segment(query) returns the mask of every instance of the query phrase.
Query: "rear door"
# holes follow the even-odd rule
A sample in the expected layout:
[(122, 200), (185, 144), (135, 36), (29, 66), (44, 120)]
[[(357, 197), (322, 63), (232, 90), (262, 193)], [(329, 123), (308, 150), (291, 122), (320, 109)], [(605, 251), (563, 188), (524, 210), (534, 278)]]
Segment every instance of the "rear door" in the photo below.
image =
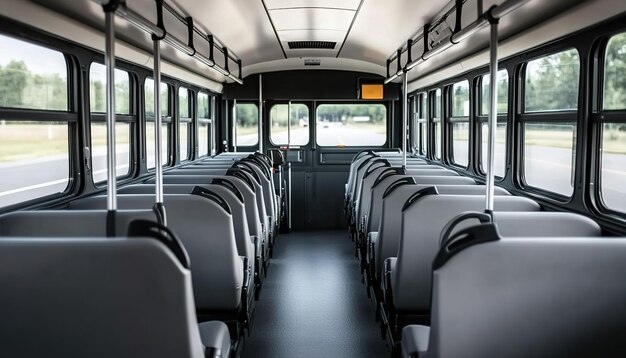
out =
[(347, 180), (349, 164), (356, 153), (367, 148), (379, 148), (388, 146), (388, 134), (390, 130), (388, 102), (350, 102), (265, 100), (265, 117), (266, 148), (280, 148), (285, 156), (284, 178), (288, 182), (287, 193), (291, 193), (290, 200), (291, 229), (336, 229), (344, 226), (343, 207), (344, 184)]

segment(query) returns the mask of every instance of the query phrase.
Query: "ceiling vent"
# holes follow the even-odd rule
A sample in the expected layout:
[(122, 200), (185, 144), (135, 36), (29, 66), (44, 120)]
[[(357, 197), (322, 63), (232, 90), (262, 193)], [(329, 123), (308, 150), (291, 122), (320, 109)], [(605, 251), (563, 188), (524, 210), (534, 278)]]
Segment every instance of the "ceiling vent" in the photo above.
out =
[(289, 49), (327, 49), (331, 50), (335, 48), (337, 42), (323, 41), (289, 41), (288, 43)]
[(304, 65), (307, 66), (320, 66), (321, 62), (321, 60), (319, 59), (304, 59)]

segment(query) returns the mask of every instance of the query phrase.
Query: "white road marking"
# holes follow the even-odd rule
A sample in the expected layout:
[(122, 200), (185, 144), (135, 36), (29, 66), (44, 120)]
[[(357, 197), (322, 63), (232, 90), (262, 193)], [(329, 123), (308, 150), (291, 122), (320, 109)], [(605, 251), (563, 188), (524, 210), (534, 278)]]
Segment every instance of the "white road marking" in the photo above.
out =
[(43, 188), (46, 187), (63, 183), (66, 183), (70, 180), (67, 178), (63, 179), (62, 179), (54, 181), (38, 184), (20, 188), (15, 189), (2, 192), (0, 192), (0, 197), (11, 195), (26, 191)]

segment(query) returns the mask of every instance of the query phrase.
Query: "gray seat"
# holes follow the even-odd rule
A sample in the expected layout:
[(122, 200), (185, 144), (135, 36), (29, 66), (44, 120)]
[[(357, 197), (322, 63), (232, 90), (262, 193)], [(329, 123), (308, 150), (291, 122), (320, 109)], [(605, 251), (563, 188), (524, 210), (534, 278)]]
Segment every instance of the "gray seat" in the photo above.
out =
[[(376, 159), (385, 159), (393, 161), (401, 161), (402, 159), (401, 153), (387, 152), (373, 152), (369, 153), (365, 153), (363, 156), (354, 158), (350, 166), (349, 172), (349, 176), (346, 185), (346, 197), (352, 196), (354, 187), (356, 180), (359, 175), (359, 169), (366, 165), (366, 163)], [(426, 163), (423, 159), (419, 158), (407, 158), (407, 164), (413, 164)]]
[[(392, 346), (396, 346), (402, 327), (410, 324), (428, 322), (430, 310), (431, 276), (431, 265), (439, 248), (439, 240), (441, 232), (449, 221), (459, 214), (466, 211), (478, 211), (485, 206), (485, 195), (441, 195), (431, 188), (417, 192), (407, 199), (403, 208), (400, 243), (397, 253), (397, 266), (391, 273), (386, 267), (383, 280), (383, 294), (384, 304), (381, 308), (381, 315), (387, 330), (387, 336)], [(494, 196), (495, 210), (504, 211), (540, 211), (540, 206), (528, 198), (508, 196)]]
[[(261, 281), (259, 274), (259, 267), (262, 266), (263, 252), (262, 241), (260, 237), (255, 237), (250, 234), (249, 225), (243, 195), (235, 185), (232, 178), (225, 177), (221, 179), (213, 179), (211, 184), (199, 185), (199, 187), (213, 191), (224, 199), (228, 204), (232, 212), (233, 222), (237, 248), (239, 255), (247, 257), (250, 263), (256, 263), (252, 267), (252, 274), (255, 279), (255, 284), (260, 287)], [(155, 189), (154, 185), (148, 184), (140, 184), (124, 187), (118, 190), (118, 194), (149, 194), (153, 193)], [(191, 194), (196, 186), (192, 184), (166, 184), (163, 188), (164, 194)]]
[[(372, 161), (363, 167), (362, 174), (358, 174), (355, 183), (354, 191), (351, 197), (352, 215), (355, 219), (355, 224), (358, 224), (359, 216), (359, 207), (362, 196), (367, 195), (364, 202), (368, 202), (369, 194), (369, 190), (373, 184), (378, 179), (378, 175), (386, 168), (393, 168), (392, 164), (387, 160), (381, 159)], [(435, 166), (420, 162), (420, 163), (413, 166), (408, 166), (404, 169), (405, 173), (415, 175), (459, 176), (456, 172), (437, 166)], [(395, 164), (400, 164), (398, 163), (392, 162)]]
[[(206, 322), (197, 327), (191, 275), (186, 266), (187, 261), (178, 255), (185, 250), (178, 246), (177, 254), (160, 241), (151, 237), (105, 238), (107, 215), (106, 211), (32, 211), (11, 213), (0, 216), (0, 282), (4, 292), (0, 297), (0, 335), (4, 338), (0, 350), (0, 356), (13, 357), (140, 357), (229, 357), (230, 338), (227, 326), (220, 322)], [(116, 215), (117, 233), (125, 236), (129, 221), (139, 218), (155, 220), (153, 211), (119, 211)], [(210, 325), (211, 329), (206, 332), (205, 325)]]
[[(626, 310), (623, 304), (626, 300), (626, 286), (623, 282), (623, 274), (626, 270), (626, 238), (570, 237), (508, 237), (503, 232), (499, 240), (497, 233), (489, 228), (490, 224), (484, 224), (465, 231), (465, 244), (445, 256), (433, 273), (432, 322), (430, 329), (423, 326), (407, 326), (403, 332), (402, 350), (405, 357), (452, 357), (623, 357), (626, 353)], [(534, 221), (521, 220), (528, 226), (534, 226)], [(502, 227), (502, 219), (495, 218), (498, 228)], [(479, 237), (481, 244), (472, 244)]]
[[(439, 240), (441, 232), (447, 223), (457, 215), (466, 211), (478, 211), (485, 206), (485, 196), (480, 194), (474, 195), (442, 195), (435, 192), (426, 193), (422, 190), (413, 195), (419, 195), (416, 201), (408, 202), (412, 198), (407, 199), (402, 215), (401, 234), (397, 254), (398, 261), (395, 280), (391, 281), (393, 294), (393, 304), (397, 313), (428, 314), (430, 302), (431, 264), (439, 248)], [(494, 202), (495, 211), (537, 211), (541, 209), (537, 203), (527, 198), (507, 196), (496, 196)]]
[[(260, 188), (260, 184), (253, 180), (246, 172), (231, 170), (226, 173), (226, 176), (230, 177), (231, 176), (240, 179), (246, 183), (253, 191), (259, 218), (261, 221), (261, 229), (263, 240), (269, 247), (269, 236), (267, 228), (269, 224), (269, 221), (265, 207), (262, 190)], [(164, 184), (191, 184), (202, 185), (207, 184), (215, 178), (219, 178), (225, 176), (220, 174), (210, 175), (188, 175), (172, 174), (170, 175), (164, 175), (163, 180)], [(144, 181), (147, 184), (155, 184), (155, 179), (151, 178)], [(238, 187), (242, 192), (244, 192), (239, 182)], [(247, 206), (248, 210), (251, 206)]]
[[(409, 180), (409, 184), (393, 187), (382, 200), (381, 210), (381, 214), (377, 229), (376, 234), (372, 235), (367, 246), (368, 250), (368, 264), (371, 277), (376, 282), (380, 282), (382, 275), (383, 263), (387, 258), (397, 256), (401, 238), (403, 218), (402, 214), (402, 210), (407, 199), (416, 193), (426, 188), (433, 187), (434, 185), (422, 184), (410, 184)], [(485, 186), (481, 185), (435, 185), (439, 193), (444, 194), (484, 195), (485, 191)], [(510, 195), (507, 191), (497, 186), (494, 191), (496, 195)], [(400, 178), (400, 183), (404, 184), (406, 181)], [(404, 178), (412, 180), (411, 176)]]
[(355, 200), (355, 209), (354, 216), (357, 220), (357, 230), (363, 232), (364, 232), (365, 214), (370, 208), (372, 188), (381, 175), (390, 175), (395, 172), (399, 174), (401, 169), (406, 175), (419, 176), (459, 176), (456, 172), (437, 167), (428, 166), (424, 165), (419, 167), (419, 169), (414, 168), (406, 169), (390, 167), (379, 167), (373, 170), (361, 180)]
[[(385, 177), (380, 177), (378, 181), (373, 184), (371, 194), (369, 212), (364, 212), (365, 220), (365, 232), (367, 233), (375, 231), (379, 228), (383, 202), (383, 196), (389, 191), (393, 191), (392, 186), (396, 186), (409, 185), (411, 182), (415, 184), (415, 181), (406, 175), (389, 175)], [(506, 190), (496, 187), (496, 195), (505, 195), (509, 194)], [(470, 190), (477, 190), (475, 189), (467, 189)], [(450, 190), (454, 190), (452, 187)]]
[(212, 165), (198, 164), (194, 163), (189, 165), (184, 166), (168, 172), (168, 175), (175, 175), (179, 174), (190, 175), (215, 175), (224, 174), (230, 169), (235, 167), (249, 172), (260, 185), (263, 191), (263, 198), (270, 224), (268, 228), (271, 240), (272, 240), (275, 233), (275, 229), (278, 221), (278, 213), (275, 192), (272, 181), (266, 175), (265, 171), (260, 168), (256, 162), (240, 160), (231, 165), (224, 165), (223, 167)]
[[(238, 254), (230, 209), (223, 199), (207, 194), (202, 196), (198, 195), (164, 194), (164, 203), (167, 209), (167, 225), (177, 234), (194, 264), (191, 266), (197, 315), (200, 321), (217, 319), (225, 321), (229, 326), (233, 339), (239, 339), (242, 328), (246, 328), (246, 321), (252, 313), (254, 297), (250, 288), (249, 275), (251, 262), (244, 261)], [(154, 202), (154, 196), (142, 194), (118, 195), (118, 207), (125, 210), (134, 209), (151, 208)], [(75, 210), (96, 209), (106, 207), (106, 197), (98, 196), (85, 198), (71, 202), (69, 208)]]

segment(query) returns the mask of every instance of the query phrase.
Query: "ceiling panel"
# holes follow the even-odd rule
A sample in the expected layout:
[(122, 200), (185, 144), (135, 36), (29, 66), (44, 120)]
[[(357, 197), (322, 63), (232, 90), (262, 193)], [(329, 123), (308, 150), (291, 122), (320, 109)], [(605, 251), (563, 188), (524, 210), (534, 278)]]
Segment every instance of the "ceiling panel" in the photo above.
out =
[[(284, 58), (283, 54), (261, 1), (243, 1), (221, 0), (204, 1), (190, 0), (171, 0), (169, 1), (184, 10), (185, 16), (193, 16), (195, 25), (207, 32), (213, 34), (226, 46), (237, 54), (242, 60), (244, 65)], [(141, 0), (154, 2), (153, 0)], [(133, 0), (134, 3), (139, 0)]]
[(345, 31), (325, 30), (286, 30), (278, 32), (280, 38), (282, 42), (295, 41), (332, 41), (337, 42), (339, 47), (341, 43), (344, 39), (346, 33)]
[(375, 62), (374, 63), (384, 64), (386, 60), (393, 52), (406, 43), (407, 39), (420, 32), (424, 24), (429, 22), (449, 1), (415, 0), (375, 1), (365, 0), (356, 18), (342, 50), (339, 56)]
[(269, 10), (275, 9), (288, 8), (300, 8), (304, 7), (311, 8), (325, 8), (346, 9), (355, 10), (359, 7), (360, 0), (265, 0), (265, 4)]
[(354, 17), (355, 11), (347, 10), (308, 8), (306, 9), (301, 8), (297, 9), (292, 9), (270, 10), (269, 12), (275, 27), (277, 31), (288, 30), (307, 29), (330, 30), (340, 30), (347, 31)]

